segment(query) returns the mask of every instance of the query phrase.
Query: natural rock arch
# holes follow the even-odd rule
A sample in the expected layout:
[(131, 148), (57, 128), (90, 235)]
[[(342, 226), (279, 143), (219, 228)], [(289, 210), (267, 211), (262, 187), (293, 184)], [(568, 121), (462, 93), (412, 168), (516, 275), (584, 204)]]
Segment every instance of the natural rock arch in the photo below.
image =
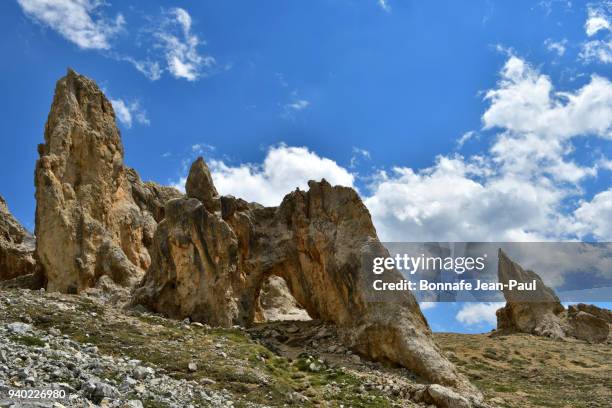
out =
[[(287, 195), (278, 207), (266, 207), (229, 196), (219, 197), (205, 162), (200, 158), (192, 165), (186, 186), (187, 197), (170, 200), (165, 209), (166, 218), (159, 224), (153, 240), (151, 265), (134, 296), (134, 302), (176, 318), (188, 318), (218, 326), (251, 325), (257, 313), (257, 298), (263, 282), (269, 275), (277, 275), (285, 279), (291, 293), (312, 317), (336, 324), (346, 344), (366, 357), (393, 362), (411, 369), (429, 381), (454, 387), (460, 390), (478, 394), (469, 383), (442, 354), (433, 341), (429, 327), (412, 294), (404, 291), (381, 296), (373, 291), (371, 284), (372, 274), (363, 269), (363, 252), (389, 255), (378, 239), (369, 213), (354, 189), (338, 186), (333, 187), (325, 181), (309, 183), (309, 192), (297, 190)], [(396, 270), (382, 276), (387, 280), (396, 281), (403, 278)]]

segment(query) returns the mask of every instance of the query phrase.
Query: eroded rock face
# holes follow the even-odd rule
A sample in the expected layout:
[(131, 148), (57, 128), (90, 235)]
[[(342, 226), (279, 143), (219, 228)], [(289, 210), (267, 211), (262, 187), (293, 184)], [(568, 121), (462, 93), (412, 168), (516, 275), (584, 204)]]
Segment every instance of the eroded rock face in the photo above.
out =
[(123, 149), (112, 105), (92, 80), (69, 70), (67, 75), (58, 81), (50, 113), (45, 128), (45, 143), (39, 146), (39, 159), (36, 164), (35, 179), (37, 205), (36, 212), (36, 256), (45, 275), (48, 290), (74, 293), (93, 286), (100, 275), (107, 275), (120, 284), (128, 286), (137, 283), (150, 263), (147, 247), (151, 243), (157, 220), (163, 218), (162, 202), (171, 193), (165, 189), (141, 182), (136, 173), (123, 165)]
[(499, 253), (498, 276), (499, 282), (506, 283), (511, 279), (528, 284), (535, 279), (537, 291), (533, 292), (523, 292), (504, 290), (504, 296), (507, 302), (505, 306), (497, 310), (497, 329), (501, 331), (512, 331), (528, 333), (562, 340), (568, 336), (591, 342), (602, 342), (608, 339), (612, 322), (612, 312), (592, 305), (580, 304), (570, 306), (566, 311), (553, 290), (545, 285), (539, 275), (532, 271), (526, 271), (518, 264), (512, 261), (501, 249)]
[(571, 328), (569, 334), (579, 339), (597, 343), (606, 341), (609, 337), (612, 323), (612, 312), (608, 310), (597, 307), (593, 305), (579, 304), (569, 306), (567, 312), (567, 319)]
[[(441, 353), (433, 341), (428, 325), (411, 293), (398, 291), (388, 301), (378, 301), (362, 263), (362, 249), (366, 247), (379, 254), (388, 254), (378, 239), (368, 211), (354, 189), (331, 185), (325, 181), (309, 183), (309, 191), (295, 191), (287, 195), (279, 207), (265, 207), (229, 196), (220, 197), (221, 212), (214, 212), (215, 207), (200, 201), (215, 198), (212, 181), (206, 167), (198, 159), (189, 176), (193, 186), (205, 186), (187, 190), (188, 197), (171, 200), (166, 206), (166, 218), (159, 224), (153, 241), (151, 266), (134, 295), (134, 302), (179, 319), (186, 318), (220, 326), (250, 325), (258, 315), (259, 297), (263, 283), (271, 274), (283, 278), (296, 301), (311, 317), (336, 324), (345, 342), (357, 352), (369, 358), (393, 362), (409, 368), (428, 380), (479, 395), (469, 383)], [(402, 278), (398, 271), (390, 271), (387, 279), (398, 280)]]
[(261, 305), (261, 313), (257, 313), (255, 318), (256, 322), (295, 320), (303, 321), (310, 320), (310, 316), (297, 302), (293, 297), (285, 281), (280, 276), (270, 275), (262, 286), (259, 297)]
[(12, 216), (4, 199), (0, 195), (0, 281), (10, 280), (24, 275), (33, 274), (36, 270), (36, 263), (33, 256), (35, 247), (35, 238)]
[(498, 321), (498, 329), (512, 330), (546, 336), (554, 338), (563, 338), (566, 331), (563, 327), (559, 315), (564, 309), (554, 291), (545, 285), (541, 278), (533, 271), (525, 270), (518, 264), (512, 261), (504, 252), (499, 250), (498, 279), (500, 283), (508, 284), (509, 280), (514, 280), (527, 283), (536, 282), (536, 292), (527, 292), (511, 291), (507, 289), (503, 291), (507, 303), (505, 307), (500, 309), (496, 312)]

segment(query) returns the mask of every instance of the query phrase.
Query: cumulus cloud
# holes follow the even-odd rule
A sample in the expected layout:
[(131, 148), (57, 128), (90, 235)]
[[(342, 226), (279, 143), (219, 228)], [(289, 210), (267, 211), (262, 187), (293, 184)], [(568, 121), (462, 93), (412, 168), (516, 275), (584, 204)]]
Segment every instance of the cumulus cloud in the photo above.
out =
[(595, 76), (583, 87), (572, 92), (556, 92), (549, 77), (540, 73), (516, 56), (510, 56), (500, 73), (500, 80), (496, 87), (485, 94), (485, 100), (490, 104), (482, 116), (484, 128), (499, 130), (487, 154), (468, 157), (459, 156), (439, 156), (432, 167), (424, 169), (397, 167), (388, 172), (380, 171), (371, 185), (371, 193), (365, 201), (375, 220), (380, 237), (388, 241), (408, 240), (491, 241), (532, 241), (581, 237), (586, 231), (580, 228), (572, 214), (563, 210), (563, 204), (569, 197), (581, 197), (580, 183), (597, 173), (598, 165), (589, 166), (577, 164), (571, 158), (573, 138), (589, 135), (612, 139), (612, 85), (607, 79)]
[(474, 325), (486, 323), (492, 325), (496, 325), (496, 317), (495, 313), (498, 308), (504, 307), (505, 303), (494, 302), (486, 303), (469, 303), (463, 306), (456, 315), (456, 319), (460, 322), (467, 325)]
[[(439, 155), (431, 167), (418, 169), (399, 166), (363, 176), (369, 182), (364, 200), (372, 215), (380, 238), (384, 241), (534, 241), (577, 239), (593, 235), (602, 239), (610, 236), (608, 194), (597, 195), (591, 200), (583, 200), (583, 183), (609, 165), (607, 158), (593, 158), (593, 164), (579, 163), (573, 160), (574, 138), (598, 137), (612, 140), (612, 84), (605, 78), (594, 76), (585, 84), (573, 91), (557, 92), (549, 78), (516, 56), (510, 56), (500, 72), (500, 78), (495, 88), (483, 94), (488, 106), (482, 117), (483, 127), (492, 137), (489, 149), (478, 155)], [(231, 165), (221, 160), (209, 160), (213, 178), (220, 192), (271, 205), (277, 205), (284, 195), (297, 187), (307, 190), (307, 180), (325, 178), (333, 184), (354, 185), (356, 176), (333, 160), (322, 157), (306, 148), (281, 145), (269, 149), (262, 164)]]
[(612, 241), (612, 188), (595, 195), (591, 201), (583, 201), (575, 213), (577, 220), (580, 224), (583, 234), (591, 233), (598, 239), (602, 241)]
[(210, 167), (215, 185), (221, 194), (229, 194), (269, 206), (278, 205), (286, 194), (297, 188), (308, 190), (308, 180), (314, 180), (318, 181), (323, 178), (335, 185), (354, 186), (354, 175), (330, 159), (321, 157), (305, 147), (292, 147), (284, 145), (279, 145), (269, 149), (262, 165), (245, 164), (237, 166), (232, 166), (218, 160), (211, 160)]
[(513, 132), (538, 134), (544, 137), (552, 137), (567, 138), (582, 134), (595, 134), (612, 138), (612, 124), (610, 118), (612, 111), (612, 84), (605, 78), (593, 75), (589, 83), (574, 93), (564, 92), (554, 92), (552, 83), (549, 77), (541, 74), (528, 65), (526, 61), (515, 56), (511, 56), (502, 70), (499, 86), (487, 92), (485, 98), (492, 104), (482, 117), (485, 129), (496, 127), (503, 128)]
[(110, 48), (110, 39), (122, 30), (125, 24), (125, 20), (122, 14), (117, 14), (114, 19), (109, 19), (102, 16), (100, 10), (104, 2), (96, 0), (17, 0), (19, 4), (27, 16), (57, 32), (66, 39), (83, 49), (95, 49), (106, 50)]
[[(268, 206), (274, 206), (280, 204), (284, 196), (297, 188), (308, 191), (308, 180), (319, 181), (324, 178), (333, 185), (354, 186), (355, 176), (332, 160), (318, 155), (305, 147), (291, 147), (283, 144), (269, 148), (262, 164), (252, 164), (248, 163), (235, 166), (230, 165), (219, 159), (211, 159), (207, 160), (217, 190), (224, 195), (232, 195)], [(206, 152), (212, 153), (213, 149), (207, 146), (203, 150), (200, 143), (191, 147), (196, 156)], [(184, 192), (186, 177), (181, 177), (178, 181), (170, 184)], [(190, 158), (183, 162), (183, 167), (186, 172), (195, 156), (190, 154)]]
[(149, 125), (150, 121), (147, 116), (146, 112), (140, 105), (139, 101), (126, 102), (121, 99), (110, 99), (117, 118), (124, 127), (128, 129), (132, 127), (133, 121), (142, 125)]

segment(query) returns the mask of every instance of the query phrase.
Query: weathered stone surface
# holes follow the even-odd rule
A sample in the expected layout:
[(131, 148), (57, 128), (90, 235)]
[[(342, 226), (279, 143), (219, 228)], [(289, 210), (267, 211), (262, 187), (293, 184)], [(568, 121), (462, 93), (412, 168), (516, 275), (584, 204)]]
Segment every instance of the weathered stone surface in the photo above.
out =
[(153, 182), (142, 182), (140, 178), (134, 169), (126, 168), (126, 176), (131, 186), (131, 194), (135, 202), (143, 212), (149, 212), (153, 217), (156, 222), (160, 222), (165, 216), (165, 205), (169, 200), (183, 196), (175, 187), (163, 186)]
[(545, 285), (541, 278), (533, 271), (525, 270), (518, 264), (512, 261), (504, 252), (499, 250), (498, 277), (499, 282), (506, 284), (511, 280), (528, 283), (536, 280), (536, 291), (530, 292), (523, 292), (505, 289), (503, 293), (507, 303), (505, 307), (500, 309), (496, 312), (498, 321), (498, 330), (508, 330), (536, 334), (556, 338), (563, 338), (566, 331), (559, 316), (564, 309), (554, 291)]
[(58, 81), (50, 113), (45, 128), (45, 143), (39, 146), (40, 157), (36, 164), (35, 179), (37, 204), (36, 213), (36, 255), (45, 276), (48, 290), (67, 292), (77, 292), (94, 285), (99, 276), (108, 275), (121, 284), (132, 285), (138, 282), (150, 262), (147, 246), (151, 243), (157, 220), (163, 217), (162, 203), (169, 190), (142, 183), (134, 172), (123, 165), (123, 148), (111, 104), (93, 81), (70, 70), (67, 75)]
[(595, 316), (603, 320), (609, 324), (612, 324), (612, 311), (606, 309), (600, 308), (594, 305), (581, 303), (577, 304), (573, 304), (568, 307), (568, 314), (570, 315), (575, 314), (579, 312), (584, 312)]
[[(212, 212), (195, 197), (196, 191), (189, 188), (188, 197), (171, 200), (166, 206), (166, 218), (159, 224), (153, 241), (151, 266), (134, 296), (134, 302), (179, 319), (185, 318), (221, 326), (250, 325), (256, 317), (262, 285), (270, 275), (282, 277), (296, 301), (313, 318), (334, 323), (338, 326), (345, 342), (359, 354), (372, 359), (394, 362), (409, 368), (430, 381), (478, 394), (469, 383), (441, 353), (433, 341), (428, 325), (411, 293), (398, 291), (390, 301), (377, 301), (362, 261), (361, 250), (367, 245), (382, 254), (388, 254), (378, 240), (369, 213), (354, 189), (339, 186), (333, 187), (324, 180), (309, 183), (309, 191), (295, 191), (287, 195), (279, 207), (264, 207), (231, 197), (221, 197), (221, 214)], [(202, 177), (202, 166), (193, 166), (190, 178)], [(402, 279), (398, 271), (389, 271), (389, 279)]]
[(610, 326), (612, 323), (612, 312), (597, 307), (593, 305), (580, 304), (568, 306), (567, 317), (571, 327), (570, 335), (582, 340), (597, 343), (606, 341), (610, 333)]
[(36, 270), (36, 263), (33, 256), (35, 245), (35, 238), (12, 216), (4, 199), (0, 195), (0, 281), (8, 280), (29, 274), (33, 274)]
[(192, 165), (185, 186), (187, 196), (195, 198), (202, 202), (209, 212), (214, 212), (220, 210), (220, 202), (219, 195), (214, 184), (208, 167), (202, 157), (199, 157)]
[(519, 265), (511, 260), (500, 250), (499, 255), (498, 276), (499, 282), (507, 283), (511, 279), (521, 282), (529, 283), (535, 279), (537, 290), (526, 294), (516, 291), (504, 290), (504, 295), (507, 303), (504, 307), (497, 310), (497, 330), (502, 331), (513, 331), (522, 332), (559, 339), (563, 339), (569, 336), (591, 342), (603, 342), (608, 339), (612, 322), (612, 312), (592, 305), (581, 304), (571, 305), (566, 311), (553, 290), (545, 285), (539, 276), (534, 271), (526, 271)]
[(297, 302), (293, 297), (284, 279), (274, 275), (270, 275), (263, 285), (260, 292), (261, 313), (257, 310), (255, 320), (258, 322), (290, 320), (310, 320), (310, 316)]

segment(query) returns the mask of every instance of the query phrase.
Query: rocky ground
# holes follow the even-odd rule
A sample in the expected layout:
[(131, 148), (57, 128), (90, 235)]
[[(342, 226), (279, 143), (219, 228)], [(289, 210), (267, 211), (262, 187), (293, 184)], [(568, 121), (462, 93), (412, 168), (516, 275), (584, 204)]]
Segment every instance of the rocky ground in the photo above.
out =
[(437, 333), (435, 337), (448, 356), (458, 367), (485, 394), (489, 402), (497, 406), (517, 408), (530, 407), (557, 407), (561, 408), (612, 407), (612, 345), (608, 343), (591, 344), (583, 341), (573, 340), (562, 341), (526, 334), (516, 334), (501, 336), (486, 334), (473, 335), (450, 333)]
[[(278, 322), (257, 325), (252, 328), (215, 329), (201, 324), (167, 319), (140, 309), (126, 309), (115, 306), (117, 294), (109, 295), (98, 289), (79, 296), (14, 289), (0, 291), (0, 407), (38, 406), (43, 407), (269, 407), (295, 406), (344, 407), (427, 407), (425, 403), (415, 402), (424, 386), (408, 370), (365, 361), (339, 344), (334, 327), (316, 321)], [(609, 344), (590, 344), (580, 341), (562, 342), (524, 334), (494, 337), (487, 335), (436, 334), (436, 339), (449, 357), (483, 392), (491, 405), (503, 407), (609, 407), (612, 401), (611, 365), (612, 349)], [(9, 390), (29, 387), (62, 389), (70, 396), (67, 400), (21, 404), (7, 398)]]
[[(40, 406), (57, 407), (265, 407), (269, 406), (398, 407), (428, 406), (414, 402), (408, 397), (423, 388), (404, 369), (385, 369), (375, 364), (365, 363), (342, 347), (331, 350), (333, 328), (314, 322), (281, 323), (279, 327), (262, 325), (248, 331), (241, 328), (217, 329), (196, 323), (171, 320), (141, 310), (118, 308), (112, 299), (94, 291), (78, 296), (20, 289), (0, 290), (0, 407)], [(30, 387), (63, 389), (70, 395), (70, 399), (36, 405), (21, 405), (7, 398), (9, 390)], [(287, 353), (272, 344), (283, 337), (300, 352)], [(329, 344), (322, 353), (317, 342)]]

